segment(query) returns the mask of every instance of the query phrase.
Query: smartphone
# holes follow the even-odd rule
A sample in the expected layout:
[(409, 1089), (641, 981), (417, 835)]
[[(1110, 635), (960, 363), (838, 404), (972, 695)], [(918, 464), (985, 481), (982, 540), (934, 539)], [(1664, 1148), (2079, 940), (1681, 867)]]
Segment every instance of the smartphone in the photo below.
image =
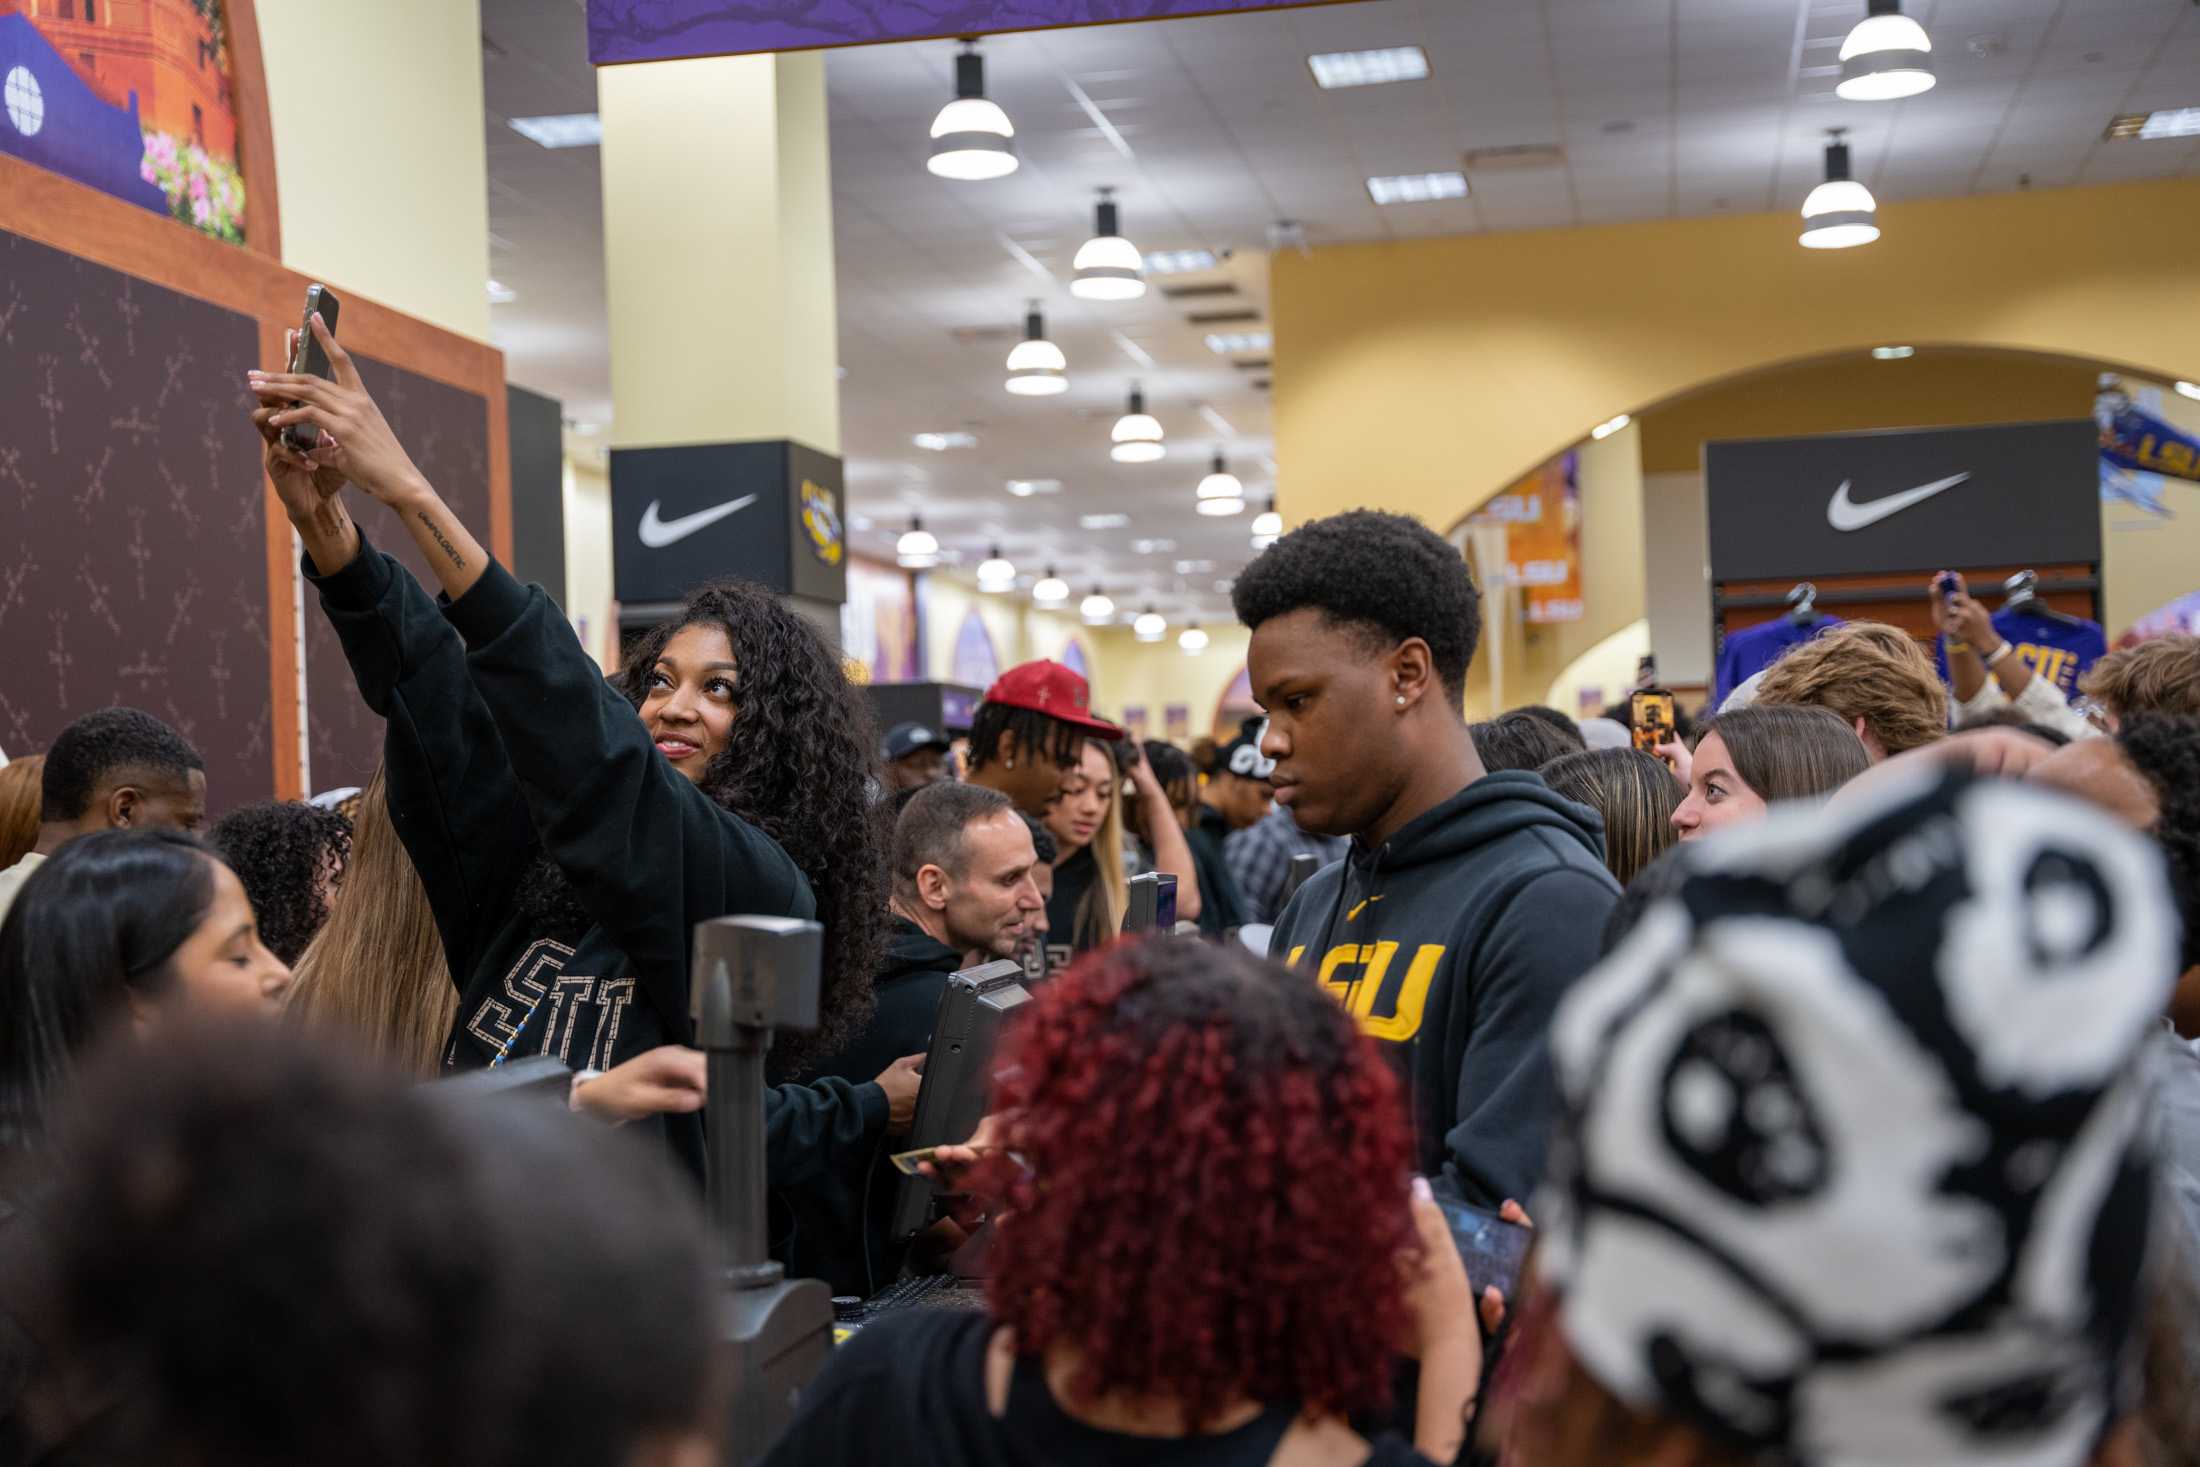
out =
[[(339, 299), (324, 286), (316, 283), (309, 286), (300, 325), (294, 343), (288, 370), (292, 373), (332, 378), (332, 371), (325, 351), (310, 329), (311, 319), (318, 314), (332, 336), (336, 329), (339, 309)], [(312, 423), (296, 423), (285, 427), (281, 434), (285, 446), (302, 456), (318, 446), (321, 432)]]
[(1633, 692), (1630, 702), (1630, 716), (1634, 748), (1644, 752), (1655, 752), (1657, 747), (1672, 742), (1676, 735), (1676, 711), (1674, 695), (1664, 689), (1650, 688)]
[(1957, 591), (1960, 585), (1960, 579), (1954, 572), (1944, 572), (1936, 578), (1935, 585), (1939, 593), (1944, 597)]
[(1533, 1236), (1532, 1230), (1465, 1202), (1447, 1197), (1439, 1190), (1436, 1201), (1445, 1216), (1475, 1297), (1479, 1298), (1485, 1287), (1496, 1286), (1509, 1303), (1517, 1300), (1520, 1278)]

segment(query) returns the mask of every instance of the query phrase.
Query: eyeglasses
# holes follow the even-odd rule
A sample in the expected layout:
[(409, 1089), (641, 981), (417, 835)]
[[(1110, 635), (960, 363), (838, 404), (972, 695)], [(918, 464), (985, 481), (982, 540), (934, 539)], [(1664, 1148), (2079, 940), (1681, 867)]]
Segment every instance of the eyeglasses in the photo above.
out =
[(2115, 715), (2105, 704), (2088, 697), (2081, 697), (2073, 701), (2072, 707), (2089, 725), (2102, 734), (2114, 734), (2117, 722)]

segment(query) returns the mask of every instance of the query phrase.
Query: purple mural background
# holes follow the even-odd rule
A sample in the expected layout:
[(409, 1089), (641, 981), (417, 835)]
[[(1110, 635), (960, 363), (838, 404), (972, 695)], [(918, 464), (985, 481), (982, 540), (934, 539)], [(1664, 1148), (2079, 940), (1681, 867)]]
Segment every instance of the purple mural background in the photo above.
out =
[(808, 49), (1286, 8), (1350, 0), (588, 0), (590, 61), (598, 65), (642, 61)]

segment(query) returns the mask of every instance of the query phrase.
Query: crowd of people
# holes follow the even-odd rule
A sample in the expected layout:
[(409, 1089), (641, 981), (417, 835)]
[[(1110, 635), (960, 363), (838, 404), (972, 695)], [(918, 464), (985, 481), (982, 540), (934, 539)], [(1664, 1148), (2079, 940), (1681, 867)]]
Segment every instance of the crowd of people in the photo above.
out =
[[(737, 1441), (776, 1464), (1386, 1464), (2160, 1467), (2200, 1457), (2200, 640), (2163, 636), (2101, 659), (2076, 705), (2001, 649), (1957, 576), (1933, 582), (1951, 681), (1907, 632), (1853, 622), (1804, 643), (1663, 743), (1531, 705), (1471, 724), (1461, 713), (1481, 633), (1480, 597), (1457, 550), (1411, 518), (1354, 510), (1285, 534), (1234, 583), (1260, 719), (1192, 750), (1124, 737), (1068, 667), (1027, 662), (990, 687), (963, 742), (912, 724), (877, 735), (832, 646), (771, 594), (739, 582), (699, 586), (605, 678), (545, 593), (510, 576), (420, 473), (331, 337), (332, 378), (254, 374), (267, 472), (304, 550), (303, 571), (386, 738), (366, 786), (317, 801), (240, 803), (175, 729), (127, 707), (85, 712), (0, 776), (0, 1462), (703, 1464)], [(700, 1222), (709, 1069), (689, 1041), (692, 930), (726, 913), (814, 919), (823, 929), (819, 1022), (772, 1047), (764, 1108), (772, 1251), (790, 1275), (873, 1297), (928, 1257), (889, 1229), (894, 1169), (950, 974), (1013, 959), (1033, 996), (1009, 1018), (979, 1133), (931, 1155), (955, 1231), (988, 1221), (984, 1309), (886, 1312), (841, 1346), (776, 1444), (728, 1419), (711, 1250)], [(439, 1080), (547, 1054), (571, 1071), (564, 1109), (491, 1105)], [(1176, 932), (1121, 939), (1133, 877), (1175, 877)], [(424, 587), (352, 517), (373, 501), (434, 570)]]

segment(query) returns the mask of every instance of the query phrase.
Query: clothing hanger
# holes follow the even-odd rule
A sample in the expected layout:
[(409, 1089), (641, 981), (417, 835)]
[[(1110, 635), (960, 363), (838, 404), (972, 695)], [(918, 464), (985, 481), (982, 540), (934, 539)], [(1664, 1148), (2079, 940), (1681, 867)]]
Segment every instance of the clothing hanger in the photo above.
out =
[(1813, 583), (1806, 581), (1797, 584), (1787, 595), (1786, 599), (1789, 604), (1788, 619), (1798, 626), (1809, 626), (1819, 619), (1814, 600), (1818, 591)]
[(2001, 608), (2004, 612), (2019, 611), (2047, 620), (2074, 627), (2086, 625), (2083, 619), (2055, 610), (2037, 596), (2038, 575), (2035, 570), (2025, 569), (2009, 577), (2004, 583), (2005, 599)]

